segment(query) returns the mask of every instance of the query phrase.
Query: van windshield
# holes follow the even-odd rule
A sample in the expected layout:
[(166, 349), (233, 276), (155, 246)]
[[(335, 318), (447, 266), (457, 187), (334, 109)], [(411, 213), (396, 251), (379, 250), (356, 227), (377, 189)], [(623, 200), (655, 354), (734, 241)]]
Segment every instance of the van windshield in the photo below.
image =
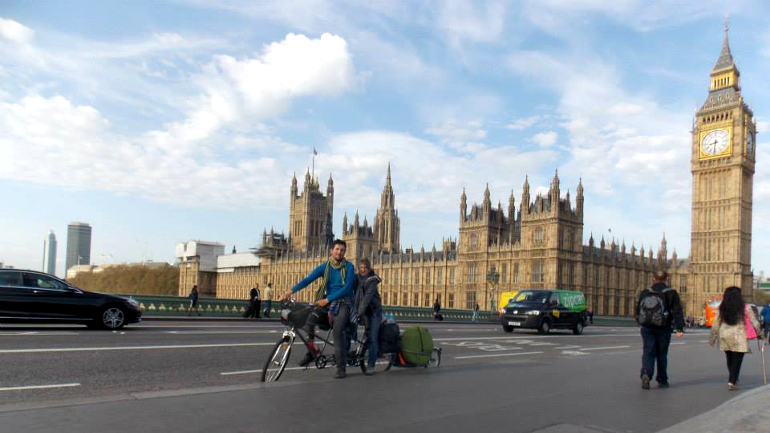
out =
[(515, 298), (510, 302), (515, 303), (544, 303), (548, 300), (549, 292), (522, 291), (517, 294)]

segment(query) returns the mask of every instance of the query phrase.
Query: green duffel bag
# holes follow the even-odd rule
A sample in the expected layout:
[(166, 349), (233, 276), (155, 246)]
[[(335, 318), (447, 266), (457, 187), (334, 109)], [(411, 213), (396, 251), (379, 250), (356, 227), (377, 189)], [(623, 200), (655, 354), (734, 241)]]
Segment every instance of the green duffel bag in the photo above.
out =
[(428, 364), (434, 347), (432, 337), (428, 329), (418, 326), (414, 326), (405, 330), (401, 337), (401, 351), (404, 361), (411, 366), (424, 366)]

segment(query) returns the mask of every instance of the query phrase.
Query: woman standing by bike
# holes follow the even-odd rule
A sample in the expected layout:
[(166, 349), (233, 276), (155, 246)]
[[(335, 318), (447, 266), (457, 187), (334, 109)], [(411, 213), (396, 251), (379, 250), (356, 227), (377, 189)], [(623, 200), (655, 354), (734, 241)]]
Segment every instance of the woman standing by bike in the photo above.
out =
[(742, 297), (740, 288), (734, 286), (726, 288), (723, 298), (714, 319), (709, 343), (713, 346), (718, 341), (720, 350), (725, 352), (729, 376), (727, 390), (738, 390), (737, 383), (744, 354), (750, 352), (748, 339), (757, 338), (757, 331), (760, 327), (759, 322), (753, 311), (745, 303)]
[(373, 271), (370, 261), (366, 258), (362, 258), (359, 262), (358, 269), (358, 290), (356, 291), (355, 306), (355, 314), (362, 319), (366, 329), (367, 335), (367, 350), (368, 356), (367, 363), (367, 367), (364, 371), (365, 375), (370, 375), (374, 374), (374, 369), (378, 356), (378, 335), (382, 316), (381, 299), (378, 290), (378, 286), (381, 280)]

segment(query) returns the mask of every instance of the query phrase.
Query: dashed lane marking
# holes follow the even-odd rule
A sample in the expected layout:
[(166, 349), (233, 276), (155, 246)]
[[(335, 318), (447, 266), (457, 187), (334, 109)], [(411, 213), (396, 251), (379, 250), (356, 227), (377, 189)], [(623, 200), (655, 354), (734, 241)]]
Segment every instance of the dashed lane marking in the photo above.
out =
[(455, 359), (466, 359), (481, 358), (498, 357), (515, 356), (528, 355), (541, 354), (545, 352), (539, 351), (535, 352), (525, 352), (509, 353), (501, 354), (479, 355), (463, 356), (455, 357)]
[(28, 386), (6, 387), (0, 387), (0, 392), (7, 391), (35, 390), (36, 389), (51, 389), (56, 388), (75, 387), (80, 386), (80, 383), (70, 383), (68, 384), (58, 384), (44, 385)]
[[(236, 347), (263, 346), (274, 346), (277, 342), (267, 342), (265, 343), (242, 343), (220, 344), (206, 344), (174, 345), (132, 346), (96, 347), (62, 348), (17, 349), (12, 349), (0, 350), (0, 354), (37, 353), (75, 352), (115, 351), (138, 350), (163, 350), (180, 349), (203, 348)], [(293, 344), (302, 344), (300, 341)]]
[[(227, 372), (221, 372), (220, 375), (225, 376), (234, 375), (251, 374), (262, 373), (263, 369), (257, 370), (250, 370)], [(310, 366), (312, 367), (288, 367), (284, 368), (284, 371), (291, 370), (307, 370), (311, 371), (316, 370), (322, 370), (317, 368)], [(376, 364), (386, 364), (389, 362), (381, 361)]]
[(603, 347), (585, 348), (579, 349), (582, 351), (601, 350), (621, 349), (626, 348), (630, 348), (630, 346), (626, 345), (624, 346), (619, 346)]

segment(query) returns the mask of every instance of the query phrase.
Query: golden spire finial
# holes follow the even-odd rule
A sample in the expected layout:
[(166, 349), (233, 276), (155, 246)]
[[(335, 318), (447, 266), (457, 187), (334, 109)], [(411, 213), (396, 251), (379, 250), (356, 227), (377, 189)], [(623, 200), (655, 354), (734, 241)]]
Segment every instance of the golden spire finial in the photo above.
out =
[(729, 29), (729, 14), (726, 14), (725, 17), (725, 33), (728, 33)]

